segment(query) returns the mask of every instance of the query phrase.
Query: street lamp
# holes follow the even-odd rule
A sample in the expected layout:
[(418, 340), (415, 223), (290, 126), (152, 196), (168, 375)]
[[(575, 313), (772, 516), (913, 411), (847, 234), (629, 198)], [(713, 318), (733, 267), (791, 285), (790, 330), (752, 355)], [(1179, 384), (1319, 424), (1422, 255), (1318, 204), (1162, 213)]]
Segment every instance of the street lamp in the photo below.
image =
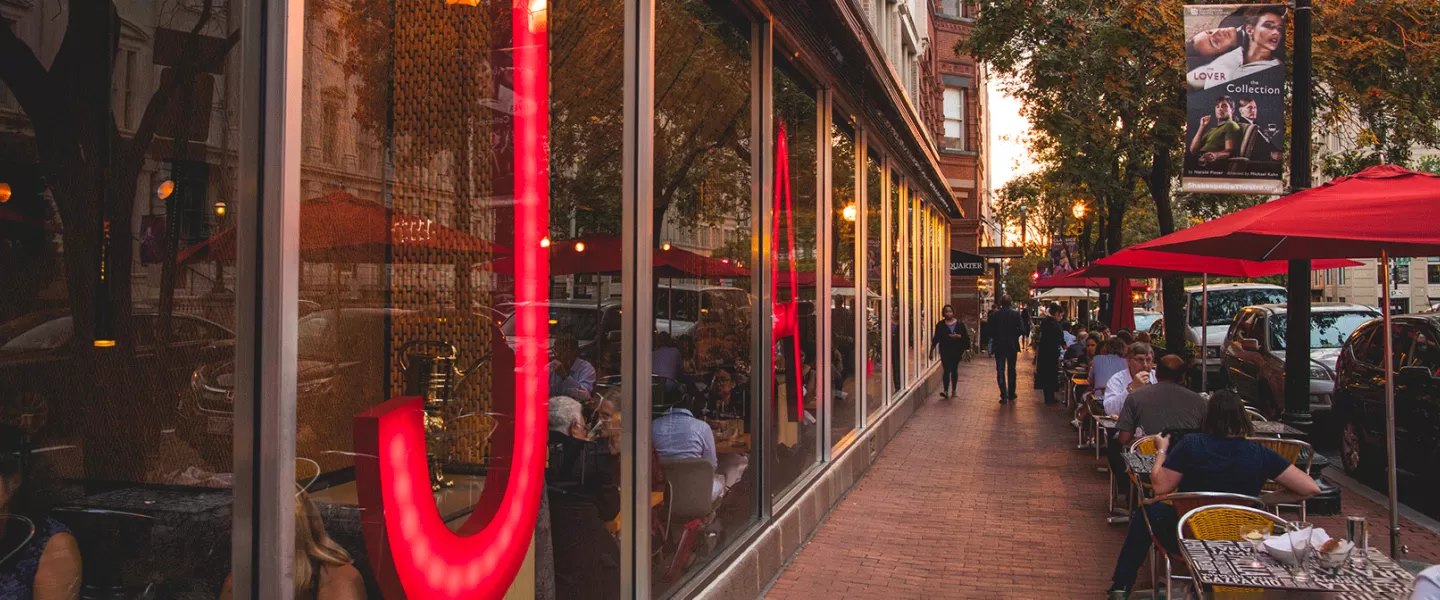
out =
[(1084, 218), (1087, 208), (1082, 201), (1077, 201), (1072, 208), (1072, 213), (1077, 220), (1080, 220)]
[(844, 219), (851, 222), (855, 222), (858, 217), (858, 211), (855, 204), (849, 204), (844, 207), (842, 211), (842, 215)]

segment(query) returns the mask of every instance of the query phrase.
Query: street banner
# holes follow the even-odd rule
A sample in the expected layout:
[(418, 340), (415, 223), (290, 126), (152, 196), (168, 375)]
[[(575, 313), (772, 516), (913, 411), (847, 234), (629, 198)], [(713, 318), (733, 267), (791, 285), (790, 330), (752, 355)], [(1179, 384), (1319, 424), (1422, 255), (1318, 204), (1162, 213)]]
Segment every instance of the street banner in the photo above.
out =
[(1283, 193), (1284, 145), (1285, 30), (1289, 21), (1286, 4), (1236, 4), (1232, 5), (1186, 5), (1184, 11), (1188, 98), (1186, 144), (1181, 190), (1188, 192), (1277, 195)]
[(1041, 278), (1064, 275), (1080, 269), (1083, 265), (1079, 264), (1078, 238), (1057, 236), (1052, 239), (1048, 260), (1042, 260), (1037, 269), (1040, 274)]

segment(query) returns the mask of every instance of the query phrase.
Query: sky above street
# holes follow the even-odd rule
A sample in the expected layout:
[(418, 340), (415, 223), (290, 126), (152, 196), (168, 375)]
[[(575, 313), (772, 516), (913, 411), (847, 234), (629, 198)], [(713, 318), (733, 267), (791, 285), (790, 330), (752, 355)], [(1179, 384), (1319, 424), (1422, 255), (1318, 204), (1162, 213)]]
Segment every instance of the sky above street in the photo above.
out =
[(1005, 81), (993, 81), (988, 87), (988, 96), (990, 117), (989, 146), (991, 154), (991, 173), (990, 186), (992, 191), (999, 189), (1014, 177), (1034, 171), (1037, 166), (1030, 159), (1024, 145), (1024, 139), (1029, 130), (1028, 121), (1021, 115), (1019, 102), (1004, 92)]

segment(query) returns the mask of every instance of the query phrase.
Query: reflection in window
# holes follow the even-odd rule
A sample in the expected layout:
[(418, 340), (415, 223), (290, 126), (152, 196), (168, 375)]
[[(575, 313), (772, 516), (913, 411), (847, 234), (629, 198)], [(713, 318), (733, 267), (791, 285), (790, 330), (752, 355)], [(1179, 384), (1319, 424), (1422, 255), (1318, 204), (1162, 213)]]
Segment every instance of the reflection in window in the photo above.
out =
[[(85, 597), (146, 591), (159, 598), (218, 596), (230, 565), (233, 406), (242, 400), (197, 378), (197, 373), (232, 370), (235, 357), (235, 236), (223, 250), (204, 244), (252, 205), (235, 202), (238, 138), (218, 134), (226, 116), (254, 98), (244, 86), (238, 44), (244, 4), (199, 0), (191, 6), (214, 16), (197, 28), (191, 11), (156, 11), (122, 25), (110, 2), (70, 4), (60, 19), (46, 3), (6, 3), (0, 21), (7, 41), (0, 49), (0, 106), (8, 125), (0, 130), (0, 181), (7, 193), (0, 208), (0, 415), (0, 457), (27, 456), (21, 464), (0, 470), (0, 514), (7, 515), (0, 530), (0, 596), (29, 598), (35, 591), (32, 577), (6, 577), (31, 564), (34, 579), (59, 578), (63, 568), (86, 571), (84, 580), (57, 581), (66, 591)], [(125, 33), (118, 39), (95, 33)]]
[(867, 422), (870, 422), (884, 404), (888, 384), (885, 375), (888, 370), (884, 356), (884, 325), (889, 319), (884, 313), (883, 295), (887, 286), (884, 282), (882, 264), (886, 258), (883, 240), (885, 232), (883, 219), (886, 197), (881, 159), (871, 151), (866, 158), (866, 243), (865, 247), (866, 279), (866, 313), (864, 317), (866, 352), (864, 369), (865, 375)]
[[(1358, 312), (1316, 311), (1311, 313), (1311, 327), (1309, 347), (1313, 349), (1341, 347), (1357, 327), (1380, 316), (1380, 314), (1370, 311)], [(1269, 317), (1268, 321), (1271, 339), (1270, 344), (1272, 350), (1284, 350), (1286, 346), (1287, 315), (1277, 314)]]
[[(774, 378), (770, 414), (777, 446), (770, 461), (772, 500), (779, 497), (807, 468), (816, 463), (820, 413), (819, 377), (823, 361), (819, 360), (817, 341), (817, 197), (816, 182), (818, 141), (816, 137), (818, 110), (814, 95), (797, 75), (792, 75), (786, 63), (779, 59), (773, 73), (775, 123), (777, 139), (773, 216), (774, 280), (776, 287), (773, 310), (775, 315), (773, 367)], [(784, 133), (784, 154), (778, 136)]]
[(832, 332), (829, 366), (832, 392), (831, 439), (838, 446), (858, 424), (857, 400), (861, 394), (860, 365), (863, 354), (856, 328), (857, 312), (861, 311), (858, 299), (856, 282), (864, 275), (856, 270), (857, 251), (856, 234), (859, 223), (859, 197), (857, 193), (856, 148), (853, 123), (837, 112), (833, 115), (830, 133), (832, 170), (831, 193), (831, 242), (833, 266), (830, 312)]
[(890, 363), (891, 401), (896, 400), (906, 373), (905, 356), (905, 342), (909, 335), (902, 335), (908, 319), (902, 316), (905, 310), (903, 306), (908, 294), (902, 291), (904, 273), (908, 270), (905, 260), (904, 215), (902, 208), (904, 195), (903, 182), (892, 167), (887, 184), (888, 192), (885, 197), (887, 215), (890, 225), (890, 243), (887, 250), (891, 267), (889, 277), (890, 310), (886, 326), (889, 332), (889, 351)]
[[(657, 541), (649, 586), (654, 597), (665, 597), (723, 550), (715, 541), (733, 542), (756, 517), (755, 463), (767, 452), (751, 442), (760, 439), (752, 399), (773, 397), (759, 389), (761, 357), (751, 354), (760, 333), (753, 319), (752, 240), (757, 231), (769, 231), (772, 225), (752, 218), (752, 59), (749, 23), (731, 12), (729, 3), (685, 0), (657, 4), (655, 36), (655, 161), (654, 230), (686, 231), (685, 240), (655, 240), (655, 290), (683, 285), (697, 289), (701, 311), (696, 322), (671, 328), (657, 318), (652, 357), (652, 442), (660, 469), (651, 479), (666, 482), (654, 510), (662, 517), (663, 541)], [(715, 229), (729, 230), (729, 236), (699, 235)], [(679, 252), (691, 253), (689, 261), (671, 260)]]

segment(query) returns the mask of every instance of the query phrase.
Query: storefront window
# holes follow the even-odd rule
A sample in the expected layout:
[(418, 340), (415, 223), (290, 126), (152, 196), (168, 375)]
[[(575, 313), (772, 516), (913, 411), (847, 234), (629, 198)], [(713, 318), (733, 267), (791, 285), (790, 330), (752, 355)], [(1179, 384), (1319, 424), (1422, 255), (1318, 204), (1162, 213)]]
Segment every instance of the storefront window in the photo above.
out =
[(833, 271), (830, 313), (832, 331), (830, 367), (832, 405), (831, 418), (831, 438), (837, 447), (848, 442), (848, 437), (858, 424), (857, 399), (861, 397), (860, 361), (864, 355), (856, 329), (857, 313), (863, 309), (857, 302), (857, 282), (864, 274), (856, 270), (857, 251), (856, 234), (860, 221), (857, 187), (857, 157), (853, 122), (837, 111), (832, 117), (830, 136), (832, 167), (831, 245), (833, 256)]
[(724, 242), (678, 243), (654, 249), (657, 290), (670, 287), (701, 308), (695, 319), (663, 319), (657, 310), (654, 346), (657, 357), (667, 352), (679, 360), (655, 360), (651, 435), (660, 470), (651, 477), (664, 479), (668, 506), (656, 508), (669, 534), (652, 562), (650, 587), (655, 597), (664, 597), (721, 551), (716, 540), (733, 541), (756, 517), (756, 467), (761, 457), (751, 439), (762, 439), (754, 399), (773, 397), (760, 388), (762, 369), (770, 366), (755, 350), (761, 351), (754, 283), (754, 237), (772, 226), (753, 217), (751, 153), (754, 146), (752, 70), (757, 62), (751, 51), (751, 26), (725, 3), (694, 0), (657, 4), (655, 39), (655, 162), (654, 229), (712, 227), (725, 231)]
[[(516, 11), (508, 4), (344, 0), (312, 5), (306, 23), (302, 140), (326, 140), (325, 148), (307, 142), (301, 164), (300, 245), (296, 453), (306, 501), (314, 502), (321, 519), (295, 526), (322, 527), (354, 559), (372, 598), (461, 594), (455, 588), (503, 590), (521, 598), (549, 588), (557, 598), (619, 598), (620, 570), (621, 500), (620, 303), (623, 55), (623, 1), (591, 0)], [(339, 119), (320, 118), (336, 107)], [(315, 569), (331, 564), (315, 556)]]
[(818, 388), (825, 363), (818, 357), (816, 295), (819, 282), (817, 276), (817, 127), (818, 109), (813, 90), (777, 56), (773, 79), (776, 136), (773, 218), (774, 280), (773, 388), (768, 411), (776, 446), (770, 460), (770, 488), (772, 499), (779, 497), (805, 470), (816, 463), (821, 402)]
[[(253, 207), (238, 197), (237, 168), (241, 106), (256, 100), (241, 83), (240, 30), (244, 4), (202, 0), (181, 11), (143, 11), (122, 22), (109, 2), (83, 4), (13, 3), (4, 5), (0, 51), (0, 122), (0, 283), (0, 462), (0, 554), (0, 580), (38, 561), (38, 572), (18, 579), (19, 589), (0, 584), (0, 595), (30, 597), (36, 579), (49, 579), (79, 597), (100, 597), (215, 598), (230, 570), (234, 468), (230, 435), (235, 397), (230, 379), (218, 384), (202, 373), (229, 372), (236, 358), (236, 252), (235, 219)], [(227, 232), (226, 245), (208, 241)]]
[(885, 402), (887, 385), (885, 374), (888, 370), (884, 355), (884, 327), (888, 320), (883, 301), (886, 285), (884, 277), (884, 217), (886, 193), (881, 158), (873, 152), (869, 152), (866, 162), (866, 244), (864, 260), (867, 266), (866, 285), (865, 345), (866, 349), (865, 376), (867, 423), (871, 422)]
[(908, 320), (904, 306), (909, 290), (903, 290), (904, 274), (907, 270), (905, 250), (906, 245), (903, 208), (904, 188), (903, 181), (892, 166), (890, 173), (888, 192), (885, 197), (890, 232), (888, 250), (890, 256), (889, 291), (889, 316), (886, 325), (889, 338), (890, 380), (891, 384), (890, 401), (898, 399), (906, 373), (905, 347), (908, 336), (905, 329)]

